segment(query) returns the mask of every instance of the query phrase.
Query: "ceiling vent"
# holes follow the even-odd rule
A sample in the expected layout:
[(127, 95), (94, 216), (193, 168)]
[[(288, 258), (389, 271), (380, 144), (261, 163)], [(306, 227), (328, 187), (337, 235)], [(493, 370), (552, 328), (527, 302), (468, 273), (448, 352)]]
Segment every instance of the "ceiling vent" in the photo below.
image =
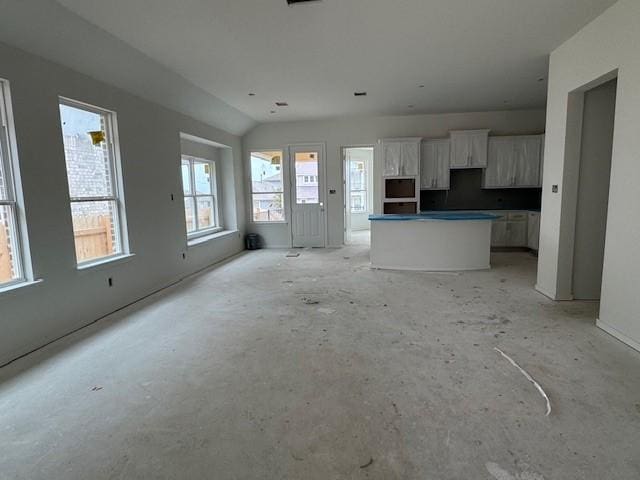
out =
[(289, 106), (287, 102), (275, 102), (276, 106), (281, 107), (287, 107)]
[(320, 1), (322, 0), (287, 0), (288, 5), (292, 5), (302, 3), (315, 3)]

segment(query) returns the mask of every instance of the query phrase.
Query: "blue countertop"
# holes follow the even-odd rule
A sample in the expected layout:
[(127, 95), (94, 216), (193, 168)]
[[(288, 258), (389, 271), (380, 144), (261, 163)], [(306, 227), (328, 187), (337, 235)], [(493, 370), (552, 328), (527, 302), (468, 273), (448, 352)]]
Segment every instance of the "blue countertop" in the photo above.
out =
[(392, 214), (372, 215), (368, 216), (370, 221), (428, 221), (432, 220), (441, 221), (456, 221), (483, 220), (492, 221), (499, 218), (498, 216), (485, 213), (474, 213), (439, 212), (437, 213), (405, 214)]

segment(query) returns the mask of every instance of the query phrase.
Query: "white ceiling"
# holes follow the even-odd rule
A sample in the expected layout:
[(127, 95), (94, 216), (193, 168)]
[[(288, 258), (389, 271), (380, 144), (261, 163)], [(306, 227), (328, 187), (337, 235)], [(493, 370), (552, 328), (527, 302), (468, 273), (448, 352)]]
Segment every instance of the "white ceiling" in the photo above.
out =
[[(549, 53), (612, 4), (616, 0), (329, 0), (289, 7), (284, 0), (57, 0), (61, 4), (258, 121), (295, 120), (347, 115), (429, 113), (543, 107), (546, 100), (546, 77)], [(284, 108), (274, 107), (275, 101), (287, 101), (291, 106)], [(352, 93), (366, 90), (369, 96), (357, 98)]]

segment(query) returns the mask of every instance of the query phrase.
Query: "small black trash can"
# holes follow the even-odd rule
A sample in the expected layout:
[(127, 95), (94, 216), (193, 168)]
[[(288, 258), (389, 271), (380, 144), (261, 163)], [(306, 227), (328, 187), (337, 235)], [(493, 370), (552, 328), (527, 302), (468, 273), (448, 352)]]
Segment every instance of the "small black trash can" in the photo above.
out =
[(252, 234), (247, 234), (245, 238), (246, 248), (248, 250), (256, 250), (261, 248), (261, 240), (259, 235), (251, 233)]

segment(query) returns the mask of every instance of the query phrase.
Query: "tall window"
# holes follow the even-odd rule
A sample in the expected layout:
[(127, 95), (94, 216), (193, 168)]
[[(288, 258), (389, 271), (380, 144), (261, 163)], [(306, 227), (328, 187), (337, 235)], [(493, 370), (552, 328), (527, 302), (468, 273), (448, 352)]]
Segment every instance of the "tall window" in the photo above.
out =
[(350, 160), (350, 187), (351, 209), (351, 213), (360, 213), (368, 211), (367, 201), (368, 195), (367, 188), (368, 184), (367, 179), (366, 161)]
[(83, 265), (121, 255), (127, 253), (126, 249), (124, 223), (124, 207), (121, 191), (121, 180), (119, 164), (117, 160), (118, 145), (116, 139), (115, 113), (62, 98), (60, 104), (60, 111), (73, 225), (77, 264)]
[(215, 162), (183, 155), (182, 160), (182, 176), (184, 196), (187, 233), (189, 238), (197, 237), (221, 229), (219, 220)]
[(24, 264), (21, 249), (21, 241), (19, 225), (19, 207), (16, 193), (17, 171), (17, 164), (12, 146), (10, 131), (12, 119), (10, 113), (8, 83), (0, 79), (0, 123), (1, 127), (0, 136), (0, 287), (4, 287), (14, 283), (18, 283), (25, 280)]
[(251, 188), (252, 218), (254, 222), (285, 222), (284, 201), (284, 187), (282, 165), (283, 151), (262, 151), (260, 152), (251, 152)]

